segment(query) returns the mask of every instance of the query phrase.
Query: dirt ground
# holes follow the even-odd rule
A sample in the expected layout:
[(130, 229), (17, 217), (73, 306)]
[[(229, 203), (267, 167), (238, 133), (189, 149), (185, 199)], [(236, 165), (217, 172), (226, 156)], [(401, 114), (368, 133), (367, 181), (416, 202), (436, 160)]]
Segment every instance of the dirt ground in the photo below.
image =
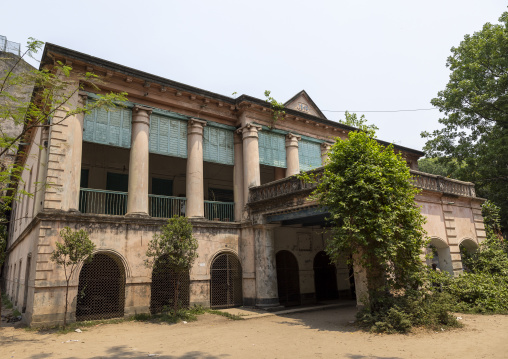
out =
[(41, 333), (11, 326), (0, 329), (0, 358), (66, 358), (143, 358), (147, 357), (164, 358), (346, 358), (354, 359), (373, 358), (381, 359), (416, 358), (508, 358), (508, 316), (461, 315), (464, 328), (451, 331), (423, 332), (407, 335), (376, 335), (363, 332), (348, 322), (354, 320), (355, 307), (344, 307), (311, 312), (277, 315), (239, 321), (232, 321), (220, 316), (209, 314), (202, 315), (197, 322), (170, 325), (139, 322), (125, 322), (118, 324), (105, 324), (83, 329), (82, 333), (71, 332), (67, 334)]

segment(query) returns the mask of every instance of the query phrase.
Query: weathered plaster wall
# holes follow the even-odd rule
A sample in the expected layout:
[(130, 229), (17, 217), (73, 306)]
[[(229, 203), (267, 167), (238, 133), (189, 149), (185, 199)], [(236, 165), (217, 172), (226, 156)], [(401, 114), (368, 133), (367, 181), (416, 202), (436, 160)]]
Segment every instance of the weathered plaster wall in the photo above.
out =
[[(151, 269), (147, 268), (144, 263), (148, 243), (165, 222), (164, 220), (128, 220), (121, 216), (56, 215), (41, 215), (46, 217), (10, 253), (9, 264), (19, 263), (20, 257), (23, 261), (21, 275), (23, 279), (27, 253), (32, 253), (32, 266), (31, 285), (25, 320), (33, 325), (50, 325), (60, 323), (63, 319), (63, 306), (65, 295), (65, 279), (63, 271), (48, 259), (54, 249), (56, 241), (61, 241), (59, 231), (67, 225), (73, 229), (85, 229), (96, 246), (96, 253), (107, 253), (117, 257), (123, 264), (126, 279), (125, 290), (125, 316), (148, 312), (150, 304)], [(191, 304), (209, 305), (209, 292), (210, 266), (214, 257), (221, 252), (230, 252), (238, 255), (239, 229), (237, 224), (202, 221), (194, 221), (194, 235), (199, 240), (198, 257), (191, 270)], [(68, 320), (75, 320), (76, 298), (79, 281), (80, 267), (70, 279)], [(9, 288), (16, 288), (17, 283), (9, 284)], [(19, 293), (21, 298), (24, 288), (20, 286)], [(7, 272), (10, 279), (14, 269)], [(18, 275), (19, 264), (16, 267), (16, 279)]]

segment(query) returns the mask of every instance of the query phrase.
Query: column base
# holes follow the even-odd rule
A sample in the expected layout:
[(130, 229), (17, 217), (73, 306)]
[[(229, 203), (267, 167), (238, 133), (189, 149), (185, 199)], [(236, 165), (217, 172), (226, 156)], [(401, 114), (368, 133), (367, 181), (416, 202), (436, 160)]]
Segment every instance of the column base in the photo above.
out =
[(269, 312), (283, 310), (285, 306), (281, 306), (279, 302), (278, 298), (257, 298), (255, 307)]
[(125, 213), (125, 217), (134, 218), (150, 218), (150, 217), (147, 213), (141, 212), (130, 212), (126, 214)]

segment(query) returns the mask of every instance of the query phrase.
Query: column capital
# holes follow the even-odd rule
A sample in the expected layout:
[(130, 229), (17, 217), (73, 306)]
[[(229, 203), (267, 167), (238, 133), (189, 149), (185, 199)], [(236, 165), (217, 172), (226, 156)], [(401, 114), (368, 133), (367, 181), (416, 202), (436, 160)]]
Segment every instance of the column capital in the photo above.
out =
[(235, 131), (239, 134), (242, 134), (242, 138), (244, 139), (252, 137), (258, 138), (258, 132), (262, 130), (262, 126), (253, 123), (249, 123)]
[(144, 123), (148, 125), (149, 125), (150, 121), (150, 116), (152, 112), (152, 109), (147, 107), (137, 105), (133, 107), (132, 112), (132, 122), (133, 124), (138, 122), (140, 123)]
[(321, 144), (321, 151), (324, 152), (328, 152), (331, 148), (332, 144), (324, 142), (322, 143)]
[(190, 118), (188, 122), (188, 135), (194, 134), (203, 135), (203, 130), (207, 123), (206, 121), (201, 120), (193, 118)]
[(298, 143), (301, 139), (301, 136), (290, 133), (285, 136), (286, 137), (285, 144), (286, 147), (298, 147)]
[(86, 93), (81, 92), (79, 93), (78, 94), (78, 105), (82, 107), (84, 107), (88, 98), (88, 94)]

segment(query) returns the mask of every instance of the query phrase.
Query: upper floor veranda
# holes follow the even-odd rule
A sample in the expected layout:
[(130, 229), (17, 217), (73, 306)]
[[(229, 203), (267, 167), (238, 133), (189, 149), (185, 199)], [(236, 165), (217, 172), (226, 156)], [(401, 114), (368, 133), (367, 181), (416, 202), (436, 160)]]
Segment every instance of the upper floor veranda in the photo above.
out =
[[(353, 128), (327, 119), (304, 91), (287, 102), (285, 117), (274, 125), (270, 104), (262, 100), (243, 95), (237, 98), (223, 96), (132, 69), (71, 50), (48, 44), (43, 55), (41, 66), (51, 70), (54, 61), (61, 61), (73, 67), (73, 71), (91, 71), (103, 77), (102, 92), (127, 91), (129, 101), (122, 107), (110, 110), (95, 110), (89, 115), (74, 115), (61, 122), (65, 111), (58, 111), (53, 118), (53, 125), (36, 129), (29, 134), (30, 138), (28, 145), (22, 147), (18, 160), (27, 167), (19, 184), (21, 189), (34, 194), (33, 198), (18, 202), (13, 212), (14, 237), (18, 236), (39, 211), (72, 211), (94, 214), (141, 217), (170, 217), (176, 214), (217, 221), (240, 221), (246, 218), (245, 206), (249, 196), (249, 189), (288, 177), (300, 172), (322, 166), (330, 146), (336, 138), (344, 139)], [(68, 104), (68, 109), (94, 101), (95, 93), (85, 86), (85, 91), (76, 92)], [(403, 155), (412, 169), (417, 169), (417, 160), (422, 152), (398, 146), (394, 147)]]

